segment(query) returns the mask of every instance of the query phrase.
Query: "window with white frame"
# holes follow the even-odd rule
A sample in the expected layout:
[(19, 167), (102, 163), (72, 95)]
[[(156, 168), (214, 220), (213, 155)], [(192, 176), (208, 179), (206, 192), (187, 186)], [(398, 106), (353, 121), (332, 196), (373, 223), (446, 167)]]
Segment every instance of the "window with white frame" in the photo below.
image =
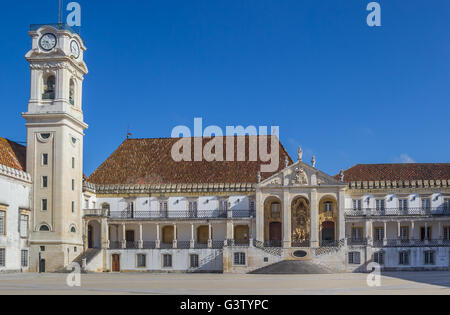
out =
[(401, 251), (399, 254), (399, 265), (409, 265), (410, 261), (410, 255), (409, 251)]
[(435, 251), (425, 251), (424, 254), (424, 264), (427, 265), (434, 265), (435, 263)]
[(137, 254), (136, 258), (137, 260), (137, 267), (140, 268), (145, 268), (146, 266), (146, 258), (147, 258), (145, 254)]
[(275, 202), (271, 204), (271, 217), (275, 219), (281, 217), (281, 204), (279, 202)]
[(383, 199), (377, 199), (376, 202), (376, 210), (379, 211), (385, 211), (385, 200)]
[(425, 210), (430, 210), (431, 208), (431, 199), (427, 198), (423, 198), (422, 201), (422, 209)]
[(229, 205), (228, 200), (226, 199), (221, 199), (219, 202), (219, 210), (223, 212), (224, 212), (228, 211)]
[(29, 254), (28, 250), (22, 250), (21, 253), (21, 267), (26, 268), (27, 268), (29, 263), (28, 264), (29, 258)]
[(406, 199), (399, 199), (399, 210), (402, 211), (407, 211), (408, 209), (408, 200)]
[(409, 240), (409, 227), (405, 226), (402, 226), (400, 229), (400, 234), (401, 240), (405, 241), (408, 240)]
[(23, 239), (24, 238), (28, 237), (28, 230), (29, 220), (29, 216), (24, 214), (21, 214), (20, 217), (20, 235)]
[(361, 211), (362, 209), (362, 200), (358, 199), (353, 199), (352, 204), (353, 202), (353, 210), (356, 211)]
[(168, 254), (164, 254), (163, 257), (163, 267), (166, 268), (171, 268), (172, 266), (172, 255)]
[(355, 241), (361, 241), (362, 239), (362, 235), (363, 231), (362, 228), (353, 228), (352, 231), (352, 240)]
[(160, 201), (159, 206), (160, 213), (161, 217), (166, 218), (168, 217), (168, 201)]
[(239, 265), (243, 266), (246, 265), (246, 254), (241, 252), (236, 252), (238, 253), (234, 253), (234, 265)]
[(199, 255), (195, 254), (191, 254), (193, 255), (190, 255), (190, 268), (198, 268), (199, 266)]
[(196, 218), (198, 213), (198, 202), (196, 201), (189, 201), (188, 208), (189, 206), (189, 217), (192, 218)]
[(0, 211), (0, 235), (5, 235), (6, 233), (6, 211)]
[(4, 248), (0, 248), (0, 267), (5, 267), (5, 262), (6, 256), (5, 258), (6, 250)]
[(48, 186), (48, 177), (46, 176), (42, 176), (42, 188), (47, 188)]
[(47, 199), (42, 199), (42, 203), (41, 207), (42, 205), (41, 210), (43, 211), (47, 211), (48, 209), (48, 204)]
[(384, 227), (379, 227), (375, 228), (375, 236), (374, 234), (375, 241), (383, 241), (384, 239)]
[(374, 255), (373, 260), (374, 262), (379, 264), (380, 265), (384, 265), (385, 258), (385, 254), (384, 251), (377, 251), (379, 252), (375, 252)]
[(49, 154), (46, 153), (42, 154), (42, 164), (43, 166), (47, 166), (48, 164), (48, 155)]
[(361, 261), (360, 256), (360, 252), (349, 252), (348, 256), (348, 260), (349, 264), (360, 264)]

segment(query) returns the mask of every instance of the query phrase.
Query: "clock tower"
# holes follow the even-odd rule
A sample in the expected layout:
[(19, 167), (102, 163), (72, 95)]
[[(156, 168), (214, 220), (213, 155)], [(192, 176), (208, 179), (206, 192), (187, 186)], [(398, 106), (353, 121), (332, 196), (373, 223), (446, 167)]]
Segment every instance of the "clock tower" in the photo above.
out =
[(32, 175), (33, 187), (31, 199), (33, 215), (30, 224), (31, 233), (30, 238), (31, 257), (30, 262), (31, 271), (45, 271), (50, 272), (62, 270), (83, 252), (82, 206), (81, 202), (83, 169), (83, 141), (84, 131), (87, 127), (83, 120), (82, 101), (82, 90), (83, 78), (88, 72), (84, 59), (85, 46), (81, 37), (67, 25), (58, 24), (54, 25), (32, 25), (29, 34), (32, 39), (32, 47), (25, 57), (30, 64), (31, 78), (31, 90), (27, 113), (22, 114), (26, 121), (27, 133), (27, 172)]

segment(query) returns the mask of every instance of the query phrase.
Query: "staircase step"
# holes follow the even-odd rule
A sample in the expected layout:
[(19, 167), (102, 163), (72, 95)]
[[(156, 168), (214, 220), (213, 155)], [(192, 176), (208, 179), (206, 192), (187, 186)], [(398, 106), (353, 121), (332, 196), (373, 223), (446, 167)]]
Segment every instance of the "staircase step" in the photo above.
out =
[(251, 274), (330, 274), (330, 272), (324, 268), (320, 266), (316, 265), (309, 261), (281, 261), (281, 262), (261, 268), (250, 273)]

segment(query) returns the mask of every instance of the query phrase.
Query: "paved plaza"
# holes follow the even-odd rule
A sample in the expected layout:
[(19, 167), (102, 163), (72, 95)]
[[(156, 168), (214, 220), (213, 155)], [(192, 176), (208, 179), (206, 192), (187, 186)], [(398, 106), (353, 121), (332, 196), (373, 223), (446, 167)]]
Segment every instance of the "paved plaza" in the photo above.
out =
[(82, 286), (73, 288), (66, 285), (66, 274), (0, 274), (0, 294), (49, 294), (53, 295), (70, 294), (97, 294), (127, 294), (164, 295), (168, 294), (181, 295), (273, 295), (286, 294), (290, 295), (321, 294), (337, 295), (358, 294), (370, 295), (391, 294), (432, 294), (445, 295), (450, 294), (450, 272), (416, 272), (412, 273), (389, 273), (382, 276), (382, 286), (377, 288), (367, 287), (366, 274), (296, 275), (251, 275), (191, 274), (90, 274), (81, 276)]

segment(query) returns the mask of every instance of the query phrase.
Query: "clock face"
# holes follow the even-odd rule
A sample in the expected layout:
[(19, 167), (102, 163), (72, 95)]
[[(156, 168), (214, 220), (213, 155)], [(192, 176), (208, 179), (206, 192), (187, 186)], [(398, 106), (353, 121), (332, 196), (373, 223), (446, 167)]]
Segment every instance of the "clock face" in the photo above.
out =
[(75, 58), (78, 59), (80, 55), (80, 48), (77, 42), (78, 41), (73, 40), (70, 45), (71, 51)]
[(40, 47), (45, 50), (48, 51), (52, 50), (56, 45), (57, 41), (57, 39), (55, 35), (50, 33), (47, 33), (42, 36), (39, 43), (40, 43)]

